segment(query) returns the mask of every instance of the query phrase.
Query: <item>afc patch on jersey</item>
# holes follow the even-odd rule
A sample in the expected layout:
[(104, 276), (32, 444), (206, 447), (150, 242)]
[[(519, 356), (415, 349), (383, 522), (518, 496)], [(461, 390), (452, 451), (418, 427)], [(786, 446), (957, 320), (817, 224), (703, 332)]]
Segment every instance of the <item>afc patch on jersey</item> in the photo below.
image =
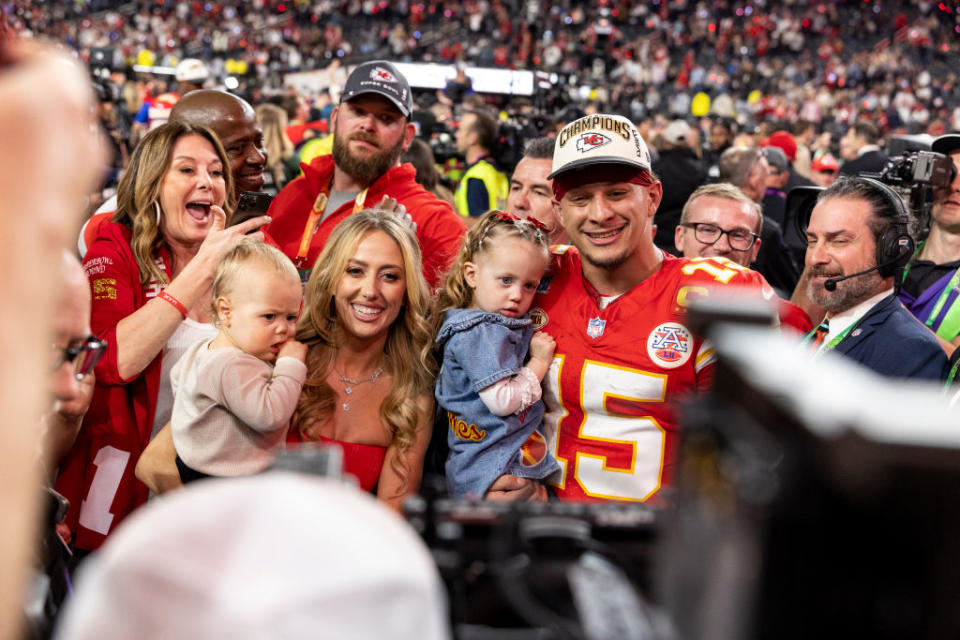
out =
[(662, 368), (671, 369), (680, 367), (690, 359), (694, 346), (693, 336), (688, 329), (679, 323), (667, 322), (659, 325), (652, 330), (648, 337), (647, 344), (647, 352), (651, 360)]
[(605, 327), (605, 321), (597, 317), (589, 320), (586, 332), (588, 336), (595, 339), (600, 337), (603, 335)]
[(548, 323), (549, 319), (547, 313), (541, 308), (535, 307), (530, 309), (528, 313), (531, 320), (534, 330), (540, 330)]

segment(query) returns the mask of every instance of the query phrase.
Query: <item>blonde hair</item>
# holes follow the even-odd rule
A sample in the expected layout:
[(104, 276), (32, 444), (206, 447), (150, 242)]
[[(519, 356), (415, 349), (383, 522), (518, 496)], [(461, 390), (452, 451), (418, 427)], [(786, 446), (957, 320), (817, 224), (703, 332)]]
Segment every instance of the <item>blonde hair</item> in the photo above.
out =
[(272, 270), (276, 274), (285, 275), (299, 284), (300, 280), (296, 269), (290, 259), (279, 250), (261, 241), (249, 238), (245, 238), (222, 258), (217, 268), (212, 285), (211, 308), (214, 317), (218, 317), (217, 299), (221, 297), (228, 297), (233, 290), (238, 276), (244, 267), (253, 267), (257, 266)]
[(258, 121), (262, 129), (264, 138), (264, 145), (268, 153), (269, 163), (267, 167), (274, 175), (277, 185), (282, 184), (283, 170), (284, 161), (294, 154), (294, 147), (287, 136), (288, 118), (285, 110), (275, 104), (266, 103), (258, 105), (255, 109)]
[(467, 262), (473, 262), (476, 256), (485, 252), (494, 239), (506, 235), (523, 238), (541, 248), (546, 262), (549, 248), (546, 233), (534, 223), (497, 210), (491, 210), (482, 216), (475, 225), (468, 230), (459, 253), (446, 274), (444, 284), (435, 301), (431, 315), (434, 335), (438, 331), (446, 311), (457, 308), (469, 308), (473, 299), (473, 290), (466, 281), (465, 266)]
[(207, 127), (172, 121), (158, 127), (147, 134), (134, 150), (130, 163), (118, 185), (117, 198), (118, 206), (112, 220), (128, 227), (132, 231), (131, 246), (138, 268), (141, 283), (145, 286), (153, 281), (164, 285), (170, 280), (156, 261), (156, 253), (165, 241), (158, 225), (158, 208), (163, 181), (170, 168), (174, 146), (179, 139), (188, 135), (199, 135), (210, 142), (223, 167), (225, 186), (225, 198), (224, 209), (228, 221), (235, 205), (234, 198), (233, 178), (229, 158), (215, 133)]
[(374, 231), (383, 232), (395, 242), (401, 252), (406, 286), (405, 299), (398, 316), (389, 328), (384, 350), (384, 370), (391, 378), (391, 388), (380, 408), (380, 417), (392, 429), (392, 444), (397, 445), (399, 455), (392, 462), (405, 484), (408, 473), (403, 455), (416, 441), (416, 429), (419, 419), (418, 400), (423, 394), (432, 393), (436, 367), (431, 350), (432, 336), (428, 322), (429, 294), (422, 272), (420, 252), (414, 234), (392, 213), (376, 209), (368, 209), (350, 216), (335, 227), (315, 264), (306, 288), (304, 308), (297, 326), (297, 340), (309, 346), (306, 361), (308, 373), (291, 426), (302, 435), (310, 424), (327, 418), (333, 413), (336, 395), (325, 379), (332, 368), (337, 348), (339, 322), (336, 314), (334, 296), (348, 264), (363, 237)]

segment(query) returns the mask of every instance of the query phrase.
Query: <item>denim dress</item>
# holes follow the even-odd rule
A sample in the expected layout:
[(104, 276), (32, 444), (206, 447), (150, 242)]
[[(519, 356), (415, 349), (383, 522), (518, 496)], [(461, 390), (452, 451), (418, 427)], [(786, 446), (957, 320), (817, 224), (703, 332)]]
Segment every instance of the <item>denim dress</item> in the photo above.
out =
[(449, 453), (446, 463), (447, 486), (452, 496), (482, 498), (490, 484), (501, 475), (506, 474), (542, 480), (560, 467), (549, 453), (541, 451), (538, 459), (522, 448), (532, 434), (539, 431), (544, 412), (544, 404), (540, 399), (523, 411), (505, 416), (495, 416), (479, 397), (478, 392), (501, 380), (515, 376), (523, 366), (534, 330), (530, 318), (513, 318), (473, 309), (455, 309), (447, 312), (436, 340), (443, 352), (442, 365), (435, 391), (437, 402), (447, 412)]

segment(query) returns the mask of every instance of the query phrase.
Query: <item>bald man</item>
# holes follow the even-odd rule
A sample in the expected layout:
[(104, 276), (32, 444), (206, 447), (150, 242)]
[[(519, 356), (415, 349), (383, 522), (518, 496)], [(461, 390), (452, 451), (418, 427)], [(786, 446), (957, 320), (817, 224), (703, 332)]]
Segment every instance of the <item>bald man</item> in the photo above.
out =
[[(263, 173), (268, 157), (263, 140), (263, 135), (254, 110), (249, 103), (237, 96), (221, 90), (195, 90), (186, 95), (175, 104), (170, 115), (170, 121), (179, 121), (189, 124), (209, 127), (218, 136), (229, 158), (234, 179), (235, 197), (246, 191), (259, 191), (264, 185)], [(78, 243), (78, 251), (82, 260), (88, 247), (96, 237), (102, 223), (111, 219), (117, 208), (117, 201), (115, 195), (105, 202), (82, 227)]]

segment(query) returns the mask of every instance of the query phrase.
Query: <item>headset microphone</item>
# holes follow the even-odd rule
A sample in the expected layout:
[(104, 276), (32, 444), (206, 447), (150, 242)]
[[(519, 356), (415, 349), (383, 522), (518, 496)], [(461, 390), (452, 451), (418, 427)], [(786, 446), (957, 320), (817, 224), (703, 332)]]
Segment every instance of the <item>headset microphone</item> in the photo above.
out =
[(823, 285), (826, 290), (832, 292), (836, 290), (838, 283), (853, 278), (863, 276), (880, 269), (885, 265), (878, 265), (866, 270), (852, 274), (846, 276), (831, 278), (824, 281)]
[[(892, 259), (860, 272), (844, 276), (826, 279), (823, 283), (824, 288), (828, 291), (832, 292), (836, 290), (837, 284), (843, 281), (865, 275), (875, 271), (879, 271), (897, 263), (902, 259), (903, 255), (902, 253)], [(912, 246), (906, 246), (906, 250), (912, 250)]]

